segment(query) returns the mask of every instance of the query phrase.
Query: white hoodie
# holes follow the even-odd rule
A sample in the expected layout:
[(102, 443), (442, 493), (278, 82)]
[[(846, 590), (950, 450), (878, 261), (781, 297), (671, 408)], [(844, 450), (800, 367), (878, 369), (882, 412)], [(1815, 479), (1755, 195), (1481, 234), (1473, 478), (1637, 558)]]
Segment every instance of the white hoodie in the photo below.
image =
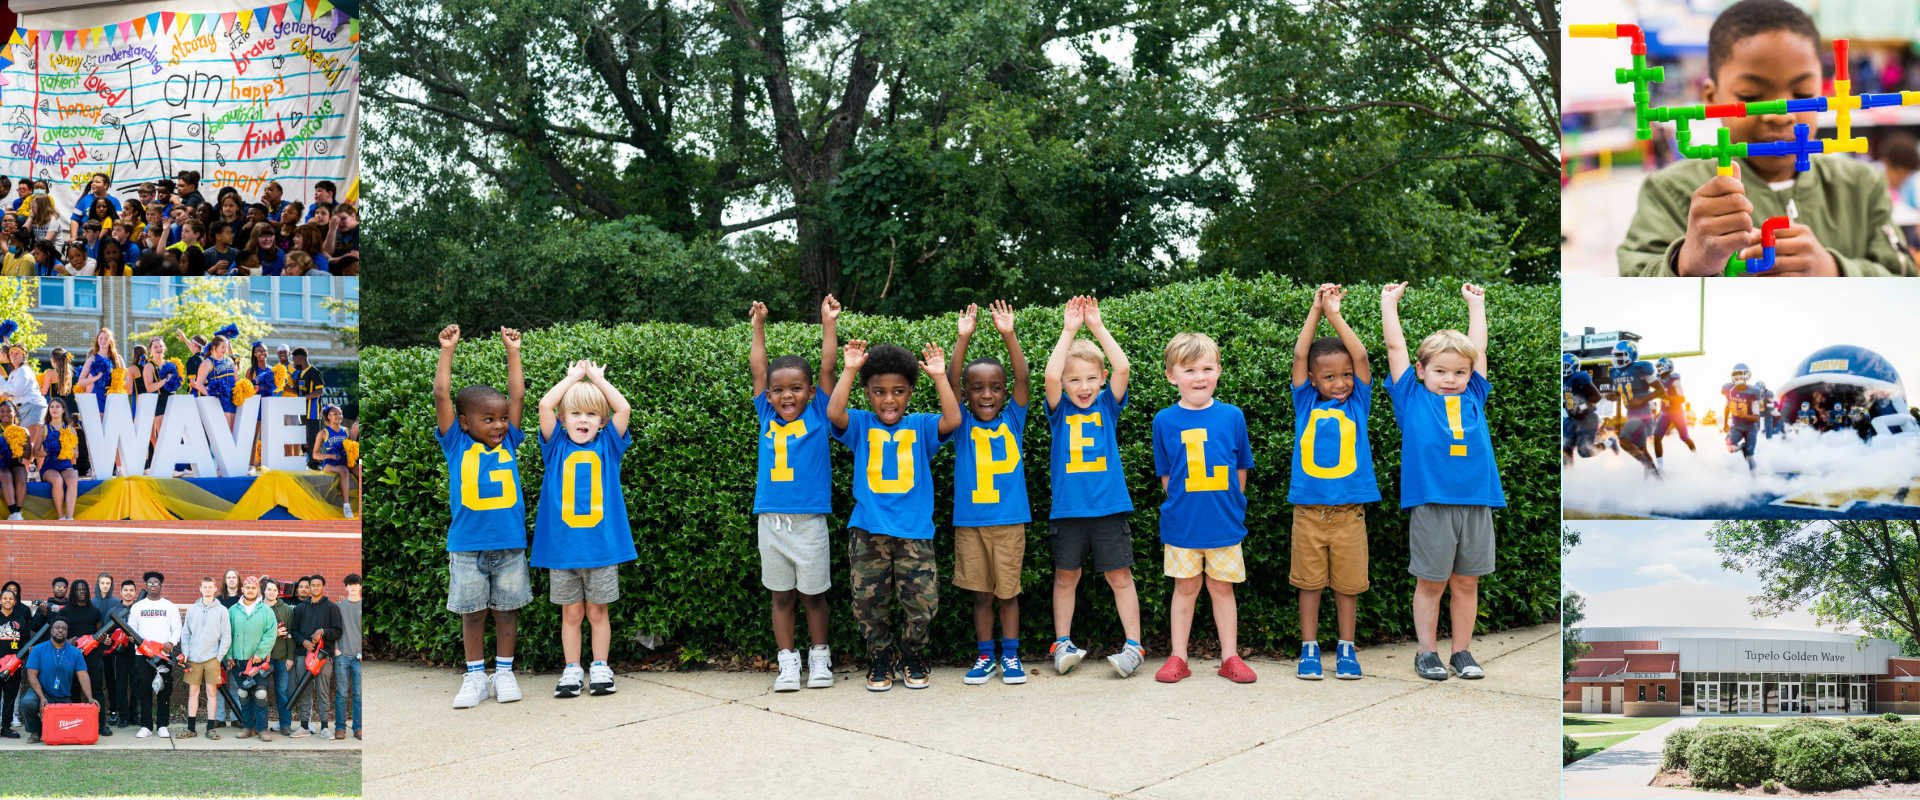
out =
[(172, 602), (163, 598), (156, 600), (144, 597), (134, 603), (129, 615), (128, 622), (143, 640), (149, 640), (171, 645), (178, 642), (181, 630), (181, 617), (177, 606)]

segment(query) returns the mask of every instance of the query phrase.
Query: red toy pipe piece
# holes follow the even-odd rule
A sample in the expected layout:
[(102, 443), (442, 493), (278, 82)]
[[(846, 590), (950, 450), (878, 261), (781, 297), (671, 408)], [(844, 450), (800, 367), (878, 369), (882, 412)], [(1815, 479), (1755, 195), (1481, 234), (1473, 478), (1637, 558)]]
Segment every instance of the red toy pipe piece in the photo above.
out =
[(1633, 55), (1646, 55), (1646, 45), (1643, 31), (1636, 24), (1615, 24), (1616, 36), (1631, 36), (1632, 44), (1630, 52)]
[(1788, 217), (1779, 216), (1770, 218), (1764, 221), (1761, 227), (1762, 245), (1766, 248), (1772, 248), (1776, 246), (1775, 232), (1786, 227), (1790, 224)]
[(1835, 81), (1842, 81), (1850, 80), (1848, 62), (1848, 53), (1849, 39), (1835, 39), (1833, 43), (1835, 55)]
[(1745, 103), (1731, 103), (1719, 105), (1709, 105), (1705, 107), (1705, 117), (1710, 119), (1715, 118), (1737, 118), (1746, 116)]

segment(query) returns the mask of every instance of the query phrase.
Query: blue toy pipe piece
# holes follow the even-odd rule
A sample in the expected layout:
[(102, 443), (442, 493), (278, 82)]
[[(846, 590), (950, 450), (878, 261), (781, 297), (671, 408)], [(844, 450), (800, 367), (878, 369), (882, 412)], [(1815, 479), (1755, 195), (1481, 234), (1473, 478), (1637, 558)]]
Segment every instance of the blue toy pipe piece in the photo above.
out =
[(1811, 111), (1824, 112), (1828, 110), (1826, 96), (1806, 99), (1791, 99), (1786, 101), (1786, 107), (1787, 113), (1795, 113)]
[(1899, 92), (1891, 93), (1865, 94), (1860, 95), (1862, 109), (1881, 107), (1896, 107), (1902, 105), (1902, 97)]
[(1810, 171), (1810, 155), (1822, 152), (1823, 146), (1822, 141), (1810, 139), (1811, 130), (1806, 124), (1796, 124), (1795, 129), (1795, 140), (1782, 142), (1750, 143), (1746, 146), (1748, 157), (1795, 155), (1794, 169), (1798, 172)]
[(1763, 248), (1763, 254), (1761, 258), (1755, 259), (1750, 258), (1745, 260), (1746, 269), (1748, 273), (1764, 272), (1771, 269), (1775, 263), (1775, 247), (1768, 246)]

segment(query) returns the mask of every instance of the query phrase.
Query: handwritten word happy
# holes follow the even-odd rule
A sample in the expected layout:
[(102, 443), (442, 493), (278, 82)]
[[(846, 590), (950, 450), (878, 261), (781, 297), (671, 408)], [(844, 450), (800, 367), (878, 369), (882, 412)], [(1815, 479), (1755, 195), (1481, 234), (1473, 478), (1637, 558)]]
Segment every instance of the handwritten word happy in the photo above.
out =
[(286, 91), (284, 78), (275, 77), (271, 85), (263, 83), (255, 86), (240, 86), (237, 81), (230, 91), (230, 99), (243, 100), (254, 103), (265, 104), (271, 96), (276, 94), (284, 96)]

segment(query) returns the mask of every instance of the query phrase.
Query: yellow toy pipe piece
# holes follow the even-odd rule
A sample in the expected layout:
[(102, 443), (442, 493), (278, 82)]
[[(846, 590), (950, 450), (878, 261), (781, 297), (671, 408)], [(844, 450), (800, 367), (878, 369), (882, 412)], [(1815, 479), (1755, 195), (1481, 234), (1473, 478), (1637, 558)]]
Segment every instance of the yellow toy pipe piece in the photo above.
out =
[(1569, 26), (1569, 36), (1576, 38), (1601, 38), (1614, 39), (1618, 38), (1616, 24), (1578, 24)]

